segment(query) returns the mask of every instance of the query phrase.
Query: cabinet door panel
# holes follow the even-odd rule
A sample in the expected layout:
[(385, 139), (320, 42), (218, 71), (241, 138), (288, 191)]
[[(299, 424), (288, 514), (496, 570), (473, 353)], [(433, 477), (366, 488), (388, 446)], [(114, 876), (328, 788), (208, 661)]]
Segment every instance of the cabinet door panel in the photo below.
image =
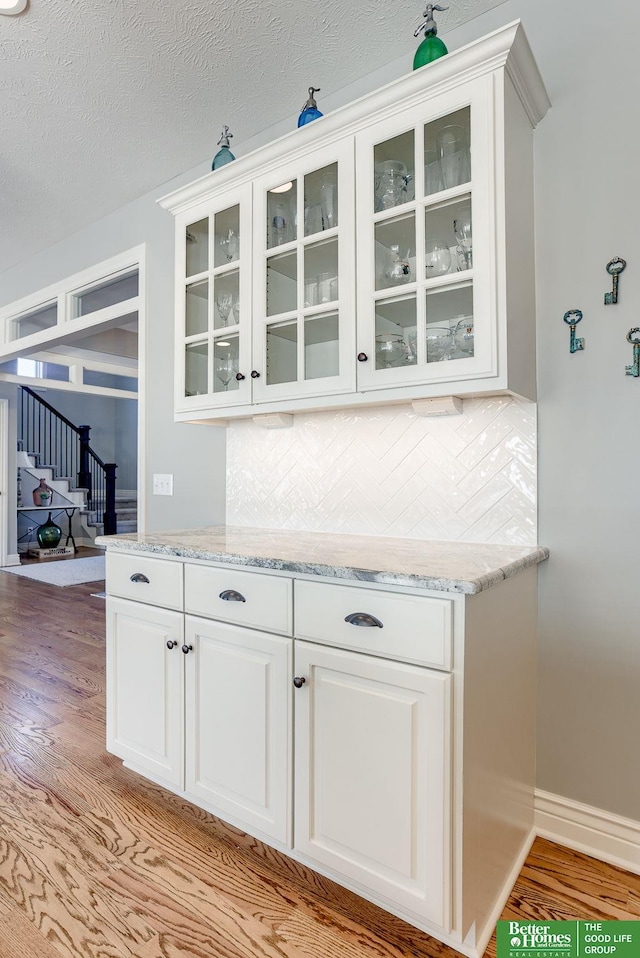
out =
[(451, 382), (496, 376), (500, 302), (496, 285), (498, 232), (495, 203), (495, 119), (491, 102), (491, 78), (481, 78), (443, 96), (426, 100), (420, 107), (398, 112), (356, 136), (358, 262), (358, 349), (368, 359), (358, 364), (358, 389), (367, 390), (422, 383)]
[(291, 640), (188, 616), (186, 620), (187, 643), (194, 647), (186, 662), (187, 713), (186, 722), (186, 791), (195, 797), (208, 803), (223, 817), (228, 814), (235, 824), (244, 824), (284, 843), (290, 843), (291, 737)]
[(449, 705), (451, 676), (297, 641), (295, 671), (307, 681), (296, 693), (296, 820), (295, 847), (304, 854), (368, 889), (440, 926), (448, 928), (450, 901), (450, 842)]
[[(107, 748), (116, 755), (174, 786), (183, 788), (183, 655), (180, 649), (183, 639), (183, 614), (110, 597), (107, 601)], [(170, 650), (167, 642), (177, 643)]]

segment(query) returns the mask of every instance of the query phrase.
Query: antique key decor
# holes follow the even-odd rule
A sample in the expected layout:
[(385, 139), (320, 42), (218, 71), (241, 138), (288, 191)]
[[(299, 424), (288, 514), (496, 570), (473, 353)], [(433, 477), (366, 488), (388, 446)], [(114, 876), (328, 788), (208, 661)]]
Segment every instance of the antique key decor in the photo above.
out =
[(619, 257), (614, 257), (606, 266), (606, 270), (612, 277), (612, 291), (604, 294), (604, 305), (617, 304), (618, 300), (619, 274), (626, 268), (626, 261)]
[(633, 364), (625, 366), (626, 375), (632, 376), (637, 378), (640, 377), (640, 339), (636, 334), (640, 334), (640, 327), (636, 327), (629, 330), (629, 331), (626, 337), (628, 342), (633, 346)]
[(583, 318), (582, 310), (576, 309), (566, 311), (563, 317), (564, 322), (568, 324), (570, 328), (570, 352), (575, 353), (576, 351), (583, 350), (585, 341), (584, 338), (580, 338), (576, 337), (576, 326)]

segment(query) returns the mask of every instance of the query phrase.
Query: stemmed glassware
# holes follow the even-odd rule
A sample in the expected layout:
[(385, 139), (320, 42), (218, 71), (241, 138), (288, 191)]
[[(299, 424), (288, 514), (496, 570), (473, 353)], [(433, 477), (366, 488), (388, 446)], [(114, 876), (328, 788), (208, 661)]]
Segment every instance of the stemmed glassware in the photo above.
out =
[(453, 230), (455, 238), (458, 244), (457, 251), (459, 264), (458, 265), (458, 271), (472, 268), (472, 232), (471, 209), (470, 204), (461, 209), (453, 222)]
[(216, 293), (216, 305), (221, 324), (224, 327), (228, 325), (229, 316), (234, 305), (233, 298), (233, 294), (229, 291), (222, 291), (222, 290)]
[(218, 236), (218, 243), (227, 261), (231, 262), (238, 259), (239, 253), (239, 233), (230, 227), (224, 234)]
[(238, 371), (238, 359), (234, 356), (230, 350), (215, 357), (215, 373), (217, 377), (223, 385), (224, 390), (227, 391), (229, 383)]

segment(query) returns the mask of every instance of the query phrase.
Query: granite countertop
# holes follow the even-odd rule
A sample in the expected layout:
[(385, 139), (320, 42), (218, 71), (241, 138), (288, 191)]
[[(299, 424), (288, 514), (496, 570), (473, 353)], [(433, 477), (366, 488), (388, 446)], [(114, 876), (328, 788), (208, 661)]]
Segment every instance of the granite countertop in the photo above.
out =
[(546, 548), (392, 538), (276, 530), (242, 527), (215, 527), (144, 534), (139, 533), (97, 537), (96, 544), (112, 548), (250, 567), (360, 581), (468, 594), (478, 593), (519, 572), (546, 559), (549, 554)]

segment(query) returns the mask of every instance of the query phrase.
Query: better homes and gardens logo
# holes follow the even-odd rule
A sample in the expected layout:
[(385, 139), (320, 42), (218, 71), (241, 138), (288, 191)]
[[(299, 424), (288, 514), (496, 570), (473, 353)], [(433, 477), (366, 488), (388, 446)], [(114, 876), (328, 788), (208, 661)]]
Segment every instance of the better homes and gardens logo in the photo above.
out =
[(590, 958), (594, 956), (611, 956), (615, 958), (640, 958), (640, 921), (552, 921), (542, 922), (498, 921), (497, 926), (497, 958)]

